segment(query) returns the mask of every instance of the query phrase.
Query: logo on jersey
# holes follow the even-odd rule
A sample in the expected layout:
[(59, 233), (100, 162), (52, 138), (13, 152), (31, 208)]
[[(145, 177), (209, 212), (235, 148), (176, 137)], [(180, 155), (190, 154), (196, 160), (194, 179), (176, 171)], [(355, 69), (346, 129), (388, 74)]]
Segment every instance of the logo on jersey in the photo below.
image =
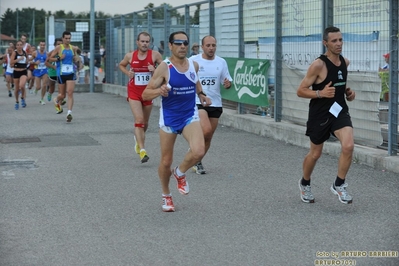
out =
[(190, 72), (190, 76), (191, 80), (195, 80), (196, 75), (194, 74), (196, 73)]
[(338, 72), (338, 78), (339, 80), (343, 80), (343, 77), (342, 72), (340, 69)]

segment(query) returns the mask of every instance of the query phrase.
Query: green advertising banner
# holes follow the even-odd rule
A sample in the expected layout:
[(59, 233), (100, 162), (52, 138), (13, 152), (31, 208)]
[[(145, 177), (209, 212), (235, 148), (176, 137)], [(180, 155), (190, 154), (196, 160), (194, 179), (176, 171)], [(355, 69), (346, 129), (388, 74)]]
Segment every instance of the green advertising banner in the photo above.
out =
[(233, 79), (232, 85), (230, 89), (221, 89), (221, 94), (223, 99), (229, 100), (242, 103), (260, 106), (269, 106), (268, 97), (268, 70), (270, 66), (270, 61), (265, 59), (261, 60), (257, 59), (224, 58), (227, 62), (230, 74)]

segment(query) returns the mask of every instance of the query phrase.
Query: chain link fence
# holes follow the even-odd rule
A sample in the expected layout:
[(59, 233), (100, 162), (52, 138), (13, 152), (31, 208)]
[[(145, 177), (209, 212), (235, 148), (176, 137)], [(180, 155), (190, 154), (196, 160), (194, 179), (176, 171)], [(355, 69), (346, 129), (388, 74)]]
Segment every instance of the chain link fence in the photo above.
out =
[[(387, 149), (389, 155), (397, 155), (399, 138), (398, 131), (398, 2), (394, 0), (361, 0), (357, 1), (335, 0), (237, 0), (236, 4), (224, 6), (222, 2), (210, 0), (174, 7), (167, 5), (130, 13), (103, 21), (96, 20), (96, 30), (99, 34), (95, 41), (97, 47), (105, 46), (106, 55), (103, 59), (102, 67), (106, 82), (126, 87), (127, 79), (119, 70), (118, 65), (126, 53), (136, 49), (135, 41), (138, 34), (143, 31), (150, 33), (153, 38), (154, 49), (161, 48), (164, 57), (170, 56), (167, 41), (170, 33), (181, 29), (189, 34), (190, 44), (201, 42), (201, 38), (207, 35), (215, 36), (218, 44), (217, 53), (221, 57), (243, 60), (256, 59), (271, 62), (267, 74), (267, 90), (255, 97), (267, 97), (268, 106), (261, 106), (239, 101), (224, 100), (224, 107), (234, 109), (240, 114), (266, 115), (278, 122), (285, 121), (302, 125), (306, 124), (309, 100), (297, 97), (296, 90), (311, 63), (325, 50), (322, 44), (322, 32), (325, 27), (332, 25), (340, 28), (344, 39), (343, 55), (350, 60), (348, 80), (348, 84), (356, 93), (356, 100), (348, 104), (355, 130), (355, 143), (363, 145)], [(385, 65), (384, 57), (388, 53), (389, 57), (390, 70), (382, 73), (378, 69)], [(233, 83), (237, 94), (242, 88), (242, 84)], [(83, 32), (82, 39), (76, 44), (81, 47), (85, 45)], [(234, 79), (238, 67), (230, 70)], [(71, 32), (78, 32), (75, 27)]]

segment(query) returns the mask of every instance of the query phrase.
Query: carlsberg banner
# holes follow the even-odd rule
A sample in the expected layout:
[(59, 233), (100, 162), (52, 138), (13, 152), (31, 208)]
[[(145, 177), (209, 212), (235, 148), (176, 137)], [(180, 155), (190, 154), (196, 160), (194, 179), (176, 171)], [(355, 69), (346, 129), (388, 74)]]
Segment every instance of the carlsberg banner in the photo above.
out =
[(268, 97), (268, 71), (270, 64), (269, 60), (248, 59), (226, 58), (225, 59), (228, 65), (229, 71), (233, 79), (231, 88), (227, 90), (223, 89), (221, 90), (222, 98), (224, 99), (242, 103), (260, 106), (269, 106)]

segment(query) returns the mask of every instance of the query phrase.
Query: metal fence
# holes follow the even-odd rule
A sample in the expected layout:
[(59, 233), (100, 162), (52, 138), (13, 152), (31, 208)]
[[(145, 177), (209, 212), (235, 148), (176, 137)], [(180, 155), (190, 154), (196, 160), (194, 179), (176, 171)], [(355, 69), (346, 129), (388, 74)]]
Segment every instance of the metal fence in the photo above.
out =
[[(307, 69), (314, 59), (324, 52), (322, 44), (322, 32), (325, 27), (332, 25), (340, 27), (344, 40), (343, 55), (350, 60), (348, 80), (349, 86), (356, 91), (357, 100), (348, 104), (355, 130), (355, 142), (362, 145), (387, 149), (389, 155), (397, 155), (399, 138), (398, 133), (398, 0), (361, 0), (357, 1), (335, 0), (237, 0), (236, 4), (224, 7), (222, 2), (210, 0), (171, 8), (167, 5), (131, 13), (118, 17), (111, 18), (106, 21), (105, 45), (107, 53), (105, 68), (107, 82), (125, 86), (127, 81), (118, 69), (118, 64), (126, 53), (135, 49), (135, 39), (139, 32), (147, 30), (154, 38), (154, 44), (158, 45), (164, 40), (164, 57), (169, 55), (167, 41), (170, 33), (177, 30), (183, 30), (188, 33), (191, 43), (200, 41), (203, 36), (210, 34), (216, 36), (218, 43), (217, 55), (224, 57), (268, 60), (272, 63), (268, 74), (269, 92), (258, 97), (269, 97), (270, 106), (260, 106), (224, 101), (224, 107), (236, 109), (239, 114), (260, 114), (265, 109), (276, 122), (285, 121), (305, 125), (307, 118), (308, 104), (309, 100), (296, 97), (296, 90)], [(384, 64), (383, 54), (390, 54), (390, 69), (383, 78), (377, 70)], [(387, 95), (381, 95), (381, 86), (387, 86), (389, 91)], [(195, 23), (195, 14), (199, 14), (199, 21)], [(222, 5), (215, 9), (215, 4)]]

